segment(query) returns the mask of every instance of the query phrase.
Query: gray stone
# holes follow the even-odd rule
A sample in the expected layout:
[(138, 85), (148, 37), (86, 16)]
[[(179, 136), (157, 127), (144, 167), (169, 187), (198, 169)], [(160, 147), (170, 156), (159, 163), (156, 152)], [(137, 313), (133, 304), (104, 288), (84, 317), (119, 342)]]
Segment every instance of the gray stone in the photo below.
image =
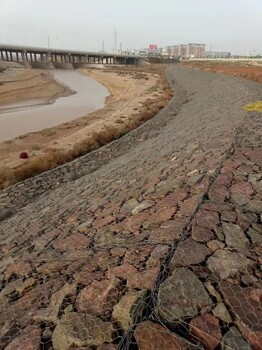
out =
[(176, 267), (193, 265), (198, 264), (204, 261), (207, 256), (211, 254), (211, 251), (203, 244), (197, 242), (191, 238), (187, 238), (184, 242), (179, 243), (173, 258), (170, 264), (170, 268), (172, 271), (172, 268)]
[(208, 269), (212, 271), (215, 274), (221, 278), (219, 279), (224, 279), (228, 277), (234, 277), (238, 272), (246, 270), (248, 266), (252, 266), (253, 262), (252, 260), (248, 259), (240, 253), (236, 253), (226, 250), (218, 250), (208, 259), (207, 263)]
[(242, 193), (233, 193), (232, 192), (231, 197), (232, 202), (236, 204), (241, 206), (245, 205), (250, 201), (250, 197)]
[(133, 216), (135, 214), (137, 214), (143, 211), (152, 207), (153, 205), (154, 207), (154, 202), (150, 200), (146, 200), (144, 201), (133, 209), (132, 212)]
[(112, 317), (118, 324), (121, 328), (126, 331), (134, 324), (138, 323), (141, 319), (142, 313), (144, 308), (144, 304), (148, 293), (147, 290), (135, 291), (137, 290), (130, 290), (123, 296), (118, 304), (114, 306)]
[(253, 244), (256, 245), (262, 244), (262, 234), (259, 233), (251, 228), (248, 231), (248, 235), (249, 235)]
[(247, 343), (236, 327), (232, 327), (224, 336), (222, 340), (221, 347), (222, 345), (222, 350), (252, 350), (251, 346)]
[(6, 207), (2, 208), (0, 208), (0, 222), (10, 217), (16, 213), (16, 210)]
[(225, 236), (227, 246), (235, 249), (240, 252), (246, 252), (249, 246), (249, 241), (245, 235), (242, 229), (237, 225), (230, 223), (224, 223), (222, 224), (223, 230), (223, 232)]
[(255, 200), (251, 200), (246, 204), (245, 208), (253, 212), (260, 214), (262, 211), (262, 201), (258, 200), (257, 200), (253, 199)]
[(175, 324), (187, 318), (194, 317), (202, 310), (202, 312), (210, 311), (212, 307), (212, 301), (202, 283), (193, 272), (186, 268), (182, 267), (174, 270), (171, 276), (166, 279), (160, 286), (158, 296), (157, 314), (166, 322)]
[(63, 315), (61, 319), (59, 320), (55, 329), (53, 333), (52, 339), (54, 350), (67, 350), (73, 347), (73, 344), (75, 347), (96, 346), (101, 345), (106, 342), (112, 342), (114, 329), (112, 324), (108, 322), (103, 322), (98, 318), (89, 314), (75, 313), (76, 312)]
[(224, 304), (225, 303), (220, 302), (213, 310), (212, 312), (214, 316), (227, 323), (231, 323), (232, 321), (232, 319)]
[(135, 198), (133, 198), (129, 200), (123, 204), (123, 208), (126, 212), (130, 212), (136, 207), (140, 204), (139, 203)]

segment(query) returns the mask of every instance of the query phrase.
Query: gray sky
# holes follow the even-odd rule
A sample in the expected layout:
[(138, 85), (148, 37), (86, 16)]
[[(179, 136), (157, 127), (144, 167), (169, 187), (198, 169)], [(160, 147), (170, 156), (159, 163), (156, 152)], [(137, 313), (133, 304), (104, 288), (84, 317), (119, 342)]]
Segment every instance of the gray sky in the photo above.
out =
[(220, 51), (229, 51), (236, 54), (247, 54), (262, 53), (262, 0), (112, 0), (0, 0), (0, 43), (48, 47), (48, 34), (51, 48), (64, 48), (88, 50), (101, 50), (103, 39), (105, 44), (105, 49), (110, 51), (114, 46), (114, 29), (117, 29), (118, 43), (122, 42), (125, 49), (140, 48), (146, 47), (150, 44), (157, 44), (161, 46), (192, 42), (199, 42), (207, 44), (207, 51), (212, 46), (213, 50)]

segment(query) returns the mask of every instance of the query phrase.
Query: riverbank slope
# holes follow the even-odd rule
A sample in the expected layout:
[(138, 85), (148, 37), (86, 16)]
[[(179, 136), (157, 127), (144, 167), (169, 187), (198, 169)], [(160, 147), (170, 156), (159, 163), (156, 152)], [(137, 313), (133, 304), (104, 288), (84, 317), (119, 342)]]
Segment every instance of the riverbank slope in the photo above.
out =
[[(0, 144), (0, 153), (1, 157), (0, 166), (0, 186), (6, 186), (28, 177), (32, 176), (69, 161), (121, 136), (155, 115), (160, 109), (164, 107), (172, 95), (164, 76), (164, 66), (151, 66), (143, 68), (129, 67), (121, 69), (109, 69), (99, 70), (81, 69), (82, 74), (87, 74), (106, 86), (110, 92), (111, 96), (107, 98), (105, 108), (98, 111), (57, 126), (37, 132), (27, 134)], [(30, 158), (26, 161), (19, 159), (19, 154), (23, 151), (27, 152)]]
[(239, 78), (177, 67), (169, 67), (167, 74), (174, 91), (174, 96), (167, 107), (151, 120), (114, 142), (65, 166), (25, 182), (1, 193), (0, 203), (7, 206), (2, 211), (0, 250), (0, 287), (0, 345), (12, 347), (37, 348), (41, 344), (56, 350), (66, 350), (71, 348), (90, 347), (97, 350), (122, 348), (129, 349), (139, 348), (152, 350), (238, 348), (260, 350), (262, 329), (261, 318), (261, 224), (262, 202), (261, 174), (262, 170), (261, 127), (261, 113), (244, 113), (243, 106), (257, 98), (262, 99), (262, 85)]

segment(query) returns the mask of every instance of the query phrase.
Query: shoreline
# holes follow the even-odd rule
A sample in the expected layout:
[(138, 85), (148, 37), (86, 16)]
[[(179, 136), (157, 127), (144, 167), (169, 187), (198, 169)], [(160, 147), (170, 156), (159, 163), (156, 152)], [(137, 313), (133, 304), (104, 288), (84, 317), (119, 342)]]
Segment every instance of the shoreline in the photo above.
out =
[[(96, 80), (107, 88), (110, 94), (106, 99), (104, 108), (54, 127), (31, 133), (0, 143), (0, 153), (1, 157), (0, 166), (0, 188), (6, 187), (26, 178), (33, 176), (67, 162), (98, 148), (132, 130), (155, 115), (158, 111), (164, 107), (171, 97), (171, 93), (164, 78), (164, 67), (139, 68), (130, 67), (123, 69), (110, 69), (106, 68), (102, 70), (86, 69), (81, 69), (81, 74), (85, 74)], [(19, 154), (24, 151), (28, 152), (30, 158), (26, 161), (19, 159)], [(32, 174), (30, 168), (34, 170)]]

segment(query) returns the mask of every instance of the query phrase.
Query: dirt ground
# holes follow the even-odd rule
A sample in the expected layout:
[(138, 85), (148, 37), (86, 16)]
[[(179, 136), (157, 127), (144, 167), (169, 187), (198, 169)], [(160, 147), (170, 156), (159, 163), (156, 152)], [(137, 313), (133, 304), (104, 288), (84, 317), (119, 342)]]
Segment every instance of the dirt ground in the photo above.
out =
[[(151, 117), (164, 107), (167, 101), (171, 97), (163, 76), (164, 67), (159, 68), (152, 66), (148, 68), (106, 69), (100, 70), (82, 69), (81, 72), (92, 77), (107, 87), (110, 93), (104, 108), (88, 115), (60, 125), (55, 127), (21, 136), (12, 140), (6, 141), (0, 144), (0, 177), (7, 179), (9, 171), (21, 167), (31, 167), (36, 168), (36, 162), (43, 164), (43, 156), (50, 163), (41, 170), (34, 171), (32, 175), (61, 164), (97, 147), (101, 145), (119, 137)], [(50, 98), (46, 93), (46, 84), (50, 85), (49, 92), (53, 92), (53, 96), (57, 95), (58, 83), (50, 83), (50, 76), (44, 72), (39, 73), (29, 70), (23, 71), (13, 71), (12, 81), (16, 83), (21, 92), (20, 98)], [(19, 160), (19, 154), (24, 151), (29, 153), (29, 160)], [(15, 91), (14, 83), (5, 89)], [(54, 155), (60, 152), (60, 159), (54, 161)], [(60, 86), (59, 92), (65, 93), (64, 88)], [(18, 97), (13, 93), (13, 102)], [(26, 89), (27, 93), (21, 93)], [(21, 178), (11, 181), (15, 182)], [(8, 102), (12, 101), (11, 96)], [(103, 140), (98, 142), (98, 138)]]
[(262, 83), (262, 66), (257, 64), (254, 62), (246, 61), (248, 62), (242, 61), (238, 62), (234, 61), (232, 62), (206, 61), (188, 61), (183, 63), (184, 66), (189, 67), (196, 68), (204, 71), (221, 73), (231, 75), (238, 76), (254, 81)]

